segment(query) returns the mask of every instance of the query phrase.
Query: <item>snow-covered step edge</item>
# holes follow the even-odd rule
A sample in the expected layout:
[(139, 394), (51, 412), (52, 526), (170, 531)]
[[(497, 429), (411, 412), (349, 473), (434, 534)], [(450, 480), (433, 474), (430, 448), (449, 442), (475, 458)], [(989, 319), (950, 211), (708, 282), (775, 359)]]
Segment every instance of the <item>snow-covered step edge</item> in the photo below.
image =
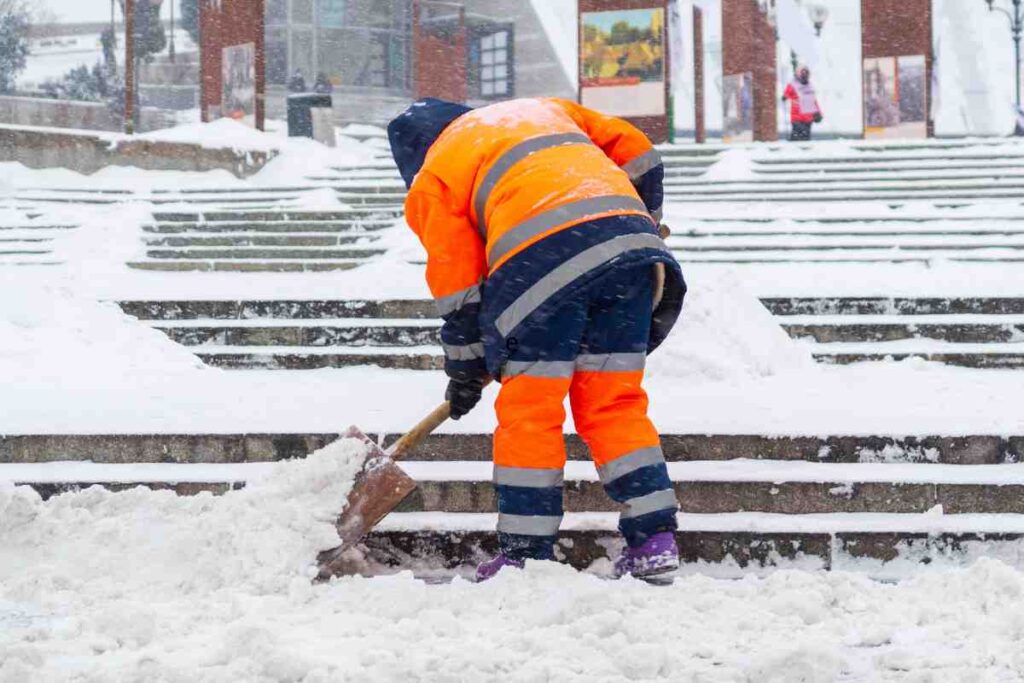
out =
[[(994, 486), (1024, 485), (1024, 464), (969, 465), (882, 463), (825, 463), (735, 459), (737, 460), (671, 462), (667, 464), (670, 478), (676, 482), (711, 482), (779, 484), (790, 483), (849, 484), (877, 483)], [(86, 461), (59, 461), (40, 463), (16, 463), (0, 464), (0, 481), (35, 483), (134, 483), (138, 482), (203, 483), (247, 482), (271, 476), (277, 463), (141, 463), (117, 464)], [(485, 461), (403, 461), (401, 467), (414, 479), (421, 482), (491, 482), (494, 465)], [(594, 463), (586, 461), (568, 461), (565, 467), (565, 480), (595, 482), (599, 479)]]
[(785, 325), (825, 325), (834, 326), (857, 325), (902, 325), (909, 326), (930, 324), (937, 325), (1024, 325), (1024, 314), (889, 314), (846, 314), (823, 315), (805, 314), (779, 316), (779, 322)]
[[(943, 515), (940, 510), (923, 513), (830, 513), (808, 514), (752, 513), (747, 512), (710, 514), (688, 513), (676, 515), (681, 532), (738, 532), (826, 534), (835, 533), (883, 533), (896, 532), (909, 533), (1024, 534), (1024, 514), (1002, 513), (972, 513)], [(374, 529), (380, 533), (411, 531), (456, 532), (495, 532), (497, 513), (393, 512), (382, 519)], [(620, 514), (613, 512), (566, 512), (561, 527), (561, 531), (592, 530), (616, 532)]]
[(326, 318), (304, 319), (274, 318), (257, 318), (231, 319), (215, 318), (211, 319), (146, 320), (139, 320), (150, 327), (157, 328), (308, 328), (328, 327), (351, 328), (374, 327), (412, 327), (430, 329), (440, 329), (440, 319), (394, 318)]
[(896, 355), (915, 354), (919, 355), (956, 354), (988, 355), (993, 354), (1002, 354), (1019, 355), (1024, 354), (1024, 338), (1021, 342), (981, 343), (956, 343), (930, 339), (917, 338), (913, 339), (872, 342), (836, 342), (824, 343), (801, 341), (814, 355), (868, 355), (891, 354)]
[(203, 356), (216, 356), (220, 355), (233, 356), (277, 356), (378, 356), (411, 357), (427, 355), (443, 357), (443, 352), (440, 346), (430, 346), (426, 345), (394, 347), (357, 346), (336, 346), (332, 347), (314, 346), (259, 346), (203, 345), (188, 348), (193, 352)]

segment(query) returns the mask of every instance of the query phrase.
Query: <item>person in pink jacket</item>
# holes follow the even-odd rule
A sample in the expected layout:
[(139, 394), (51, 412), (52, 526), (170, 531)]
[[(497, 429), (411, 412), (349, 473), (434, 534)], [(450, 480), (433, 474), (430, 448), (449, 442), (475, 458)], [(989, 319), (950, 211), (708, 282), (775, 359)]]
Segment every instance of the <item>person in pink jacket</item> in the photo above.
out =
[(783, 102), (789, 100), (791, 104), (791, 134), (789, 140), (794, 141), (809, 141), (811, 137), (811, 130), (813, 123), (820, 123), (823, 118), (821, 109), (816, 98), (815, 90), (810, 81), (810, 71), (805, 65), (798, 69), (796, 77), (786, 88), (783, 95)]

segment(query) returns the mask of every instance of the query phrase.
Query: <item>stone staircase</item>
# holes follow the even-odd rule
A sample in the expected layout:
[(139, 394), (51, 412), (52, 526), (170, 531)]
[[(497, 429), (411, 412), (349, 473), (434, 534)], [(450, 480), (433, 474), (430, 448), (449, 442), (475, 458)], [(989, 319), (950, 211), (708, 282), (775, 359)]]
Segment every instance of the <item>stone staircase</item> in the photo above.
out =
[(135, 269), (168, 271), (271, 272), (306, 272), (350, 269), (385, 251), (377, 245), (380, 230), (393, 224), (400, 212), (368, 205), (344, 211), (308, 211), (281, 209), (270, 211), (219, 210), (203, 212), (154, 212), (154, 222), (143, 226), (146, 259), (129, 263)]
[[(313, 300), (309, 301), (121, 301), (121, 309), (194, 351), (206, 364), (227, 369), (309, 369), (363, 365), (409, 369), (438, 369), (444, 365), (438, 337), (439, 323), (432, 302), (411, 300), (389, 301)], [(816, 298), (769, 298), (762, 301), (792, 338), (806, 341), (818, 362), (841, 364), (913, 357), (956, 365), (979, 368), (1024, 369), (1024, 298)]]
[[(967, 562), (981, 552), (997, 554), (1020, 566), (1024, 523), (1024, 470), (1018, 463), (1024, 452), (1024, 436), (789, 436), (665, 434), (662, 442), (682, 508), (680, 540), (685, 561), (725, 562), (743, 566), (784, 566), (795, 560), (802, 566), (835, 568), (859, 561)], [(45, 497), (97, 484), (116, 490), (144, 485), (188, 495), (205, 491), (223, 493), (266, 471), (268, 461), (302, 456), (338, 437), (334, 434), (126, 435), (6, 436), (0, 442), (0, 477), (31, 486)], [(495, 498), (490, 485), (490, 436), (482, 434), (443, 434), (433, 436), (402, 465), (420, 487), (366, 542), (374, 559), (403, 568), (440, 564), (450, 569), (475, 562), (494, 547)], [(559, 551), (564, 560), (583, 567), (615, 553), (616, 507), (604, 495), (579, 439), (570, 435), (565, 497), (567, 513)], [(64, 462), (70, 455), (93, 463)]]
[(72, 224), (47, 220), (36, 211), (24, 206), (11, 210), (0, 204), (0, 266), (50, 266), (62, 264), (63, 260), (55, 253), (56, 242), (76, 226)]

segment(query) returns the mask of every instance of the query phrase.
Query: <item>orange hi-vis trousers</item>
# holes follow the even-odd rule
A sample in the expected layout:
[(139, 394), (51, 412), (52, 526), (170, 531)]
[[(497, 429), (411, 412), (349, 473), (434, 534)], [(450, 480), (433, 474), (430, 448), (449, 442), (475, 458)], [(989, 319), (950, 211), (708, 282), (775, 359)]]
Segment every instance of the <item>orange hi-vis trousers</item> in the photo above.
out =
[(587, 445), (608, 496), (625, 506), (618, 525), (628, 545), (635, 548), (656, 532), (675, 530), (678, 506), (660, 446), (659, 434), (647, 416), (648, 399), (641, 385), (650, 326), (653, 288), (650, 265), (613, 272), (560, 307), (544, 324), (533, 326), (526, 336), (514, 340), (509, 361), (502, 367), (502, 385), (496, 406), (499, 425), (494, 437), (494, 481), (499, 507), (498, 533), (502, 551), (515, 558), (550, 559), (562, 515), (565, 454), (563, 431), (565, 398), (568, 394), (577, 431)]

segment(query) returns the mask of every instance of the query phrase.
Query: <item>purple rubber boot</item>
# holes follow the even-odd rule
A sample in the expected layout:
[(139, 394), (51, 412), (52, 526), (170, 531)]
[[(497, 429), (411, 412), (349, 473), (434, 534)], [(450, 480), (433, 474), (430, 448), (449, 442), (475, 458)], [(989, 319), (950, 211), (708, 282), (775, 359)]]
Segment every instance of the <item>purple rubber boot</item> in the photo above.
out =
[(502, 569), (506, 567), (513, 567), (521, 570), (526, 565), (524, 561), (511, 558), (504, 553), (501, 553), (493, 558), (478, 565), (476, 571), (476, 581), (481, 582), (492, 578)]
[(654, 579), (679, 568), (679, 553), (673, 532), (660, 532), (649, 537), (641, 546), (634, 548), (627, 547), (616, 561), (614, 566), (615, 576), (619, 578), (628, 574), (638, 579), (649, 580), (656, 582), (671, 582)]

